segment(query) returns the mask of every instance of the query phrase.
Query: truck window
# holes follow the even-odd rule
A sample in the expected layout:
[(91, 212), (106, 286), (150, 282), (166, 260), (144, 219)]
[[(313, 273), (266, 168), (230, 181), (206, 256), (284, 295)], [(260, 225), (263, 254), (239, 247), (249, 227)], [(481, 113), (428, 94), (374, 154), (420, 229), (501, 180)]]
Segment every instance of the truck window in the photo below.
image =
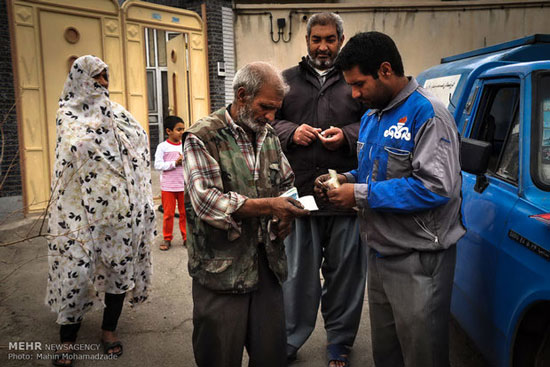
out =
[(471, 137), (480, 140), (488, 142), (492, 144), (492, 152), (489, 163), (488, 172), (501, 177), (508, 181), (517, 182), (517, 176), (519, 159), (518, 155), (519, 127), (519, 119), (517, 115), (519, 96), (519, 84), (489, 84), (484, 87), (481, 101), (475, 121)]
[(519, 114), (515, 113), (514, 122), (502, 153), (502, 159), (501, 159), (498, 167), (497, 174), (509, 181), (517, 184), (518, 180), (519, 164)]
[(533, 155), (536, 159), (536, 163), (532, 169), (534, 169), (534, 182), (541, 188), (550, 191), (550, 84), (550, 75), (546, 73), (535, 74), (536, 81), (534, 84), (536, 87), (535, 91), (534, 106), (533, 110), (534, 114), (532, 125), (532, 135)]

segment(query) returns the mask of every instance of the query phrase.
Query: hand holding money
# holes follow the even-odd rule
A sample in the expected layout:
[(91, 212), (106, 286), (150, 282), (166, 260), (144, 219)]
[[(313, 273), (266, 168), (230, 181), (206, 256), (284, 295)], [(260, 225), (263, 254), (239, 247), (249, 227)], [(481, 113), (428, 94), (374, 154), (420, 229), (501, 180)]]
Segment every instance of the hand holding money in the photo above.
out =
[(329, 169), (329, 173), (317, 177), (314, 183), (314, 190), (317, 196), (326, 200), (327, 196), (327, 191), (333, 189), (340, 187), (340, 185), (347, 182), (345, 175), (337, 174), (335, 170)]
[(330, 189), (334, 189), (340, 187), (340, 183), (337, 176), (338, 176), (336, 171), (331, 169), (328, 170), (330, 178), (326, 181), (325, 180), (325, 185)]

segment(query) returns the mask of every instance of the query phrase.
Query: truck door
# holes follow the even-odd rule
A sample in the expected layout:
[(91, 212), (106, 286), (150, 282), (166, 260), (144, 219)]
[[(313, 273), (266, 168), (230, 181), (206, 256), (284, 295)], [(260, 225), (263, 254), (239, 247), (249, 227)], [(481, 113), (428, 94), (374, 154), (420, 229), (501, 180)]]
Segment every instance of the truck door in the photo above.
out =
[(518, 198), (519, 146), (520, 120), (520, 99), (521, 85), (519, 79), (506, 79), (483, 81), (470, 126), (466, 130), (467, 137), (492, 143), (492, 149), (487, 176), (489, 184), (482, 192), (475, 191), (476, 176), (463, 171), (463, 217), (468, 232), (459, 243), (455, 280), (455, 291), (462, 292), (462, 296), (453, 297), (453, 312), (469, 332), (484, 349), (494, 352), (497, 344), (494, 342), (503, 335), (495, 335), (496, 326), (494, 310), (498, 301), (497, 291), (502, 285), (496, 275), (498, 267), (499, 251), (511, 226), (509, 222), (510, 213)]

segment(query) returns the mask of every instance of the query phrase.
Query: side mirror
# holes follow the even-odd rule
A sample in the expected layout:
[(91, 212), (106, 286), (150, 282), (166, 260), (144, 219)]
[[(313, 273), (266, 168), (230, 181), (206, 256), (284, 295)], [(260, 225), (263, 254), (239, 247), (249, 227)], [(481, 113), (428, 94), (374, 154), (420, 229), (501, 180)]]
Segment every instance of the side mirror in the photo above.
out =
[(492, 150), (492, 144), (488, 142), (466, 138), (462, 138), (461, 143), (460, 158), (462, 170), (477, 175), (475, 190), (480, 193), (484, 191), (488, 184), (488, 180), (485, 176), (488, 166)]

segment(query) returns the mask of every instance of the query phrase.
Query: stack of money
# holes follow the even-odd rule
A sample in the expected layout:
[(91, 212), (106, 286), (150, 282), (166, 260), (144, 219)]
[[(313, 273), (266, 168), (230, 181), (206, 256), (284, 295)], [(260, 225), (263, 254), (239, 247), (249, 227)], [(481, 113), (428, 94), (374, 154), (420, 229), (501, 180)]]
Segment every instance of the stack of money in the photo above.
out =
[(332, 189), (340, 187), (340, 185), (339, 181), (337, 177), (337, 173), (335, 170), (331, 169), (328, 170), (330, 177), (330, 179), (326, 181), (325, 180), (325, 184), (330, 188), (328, 189)]

